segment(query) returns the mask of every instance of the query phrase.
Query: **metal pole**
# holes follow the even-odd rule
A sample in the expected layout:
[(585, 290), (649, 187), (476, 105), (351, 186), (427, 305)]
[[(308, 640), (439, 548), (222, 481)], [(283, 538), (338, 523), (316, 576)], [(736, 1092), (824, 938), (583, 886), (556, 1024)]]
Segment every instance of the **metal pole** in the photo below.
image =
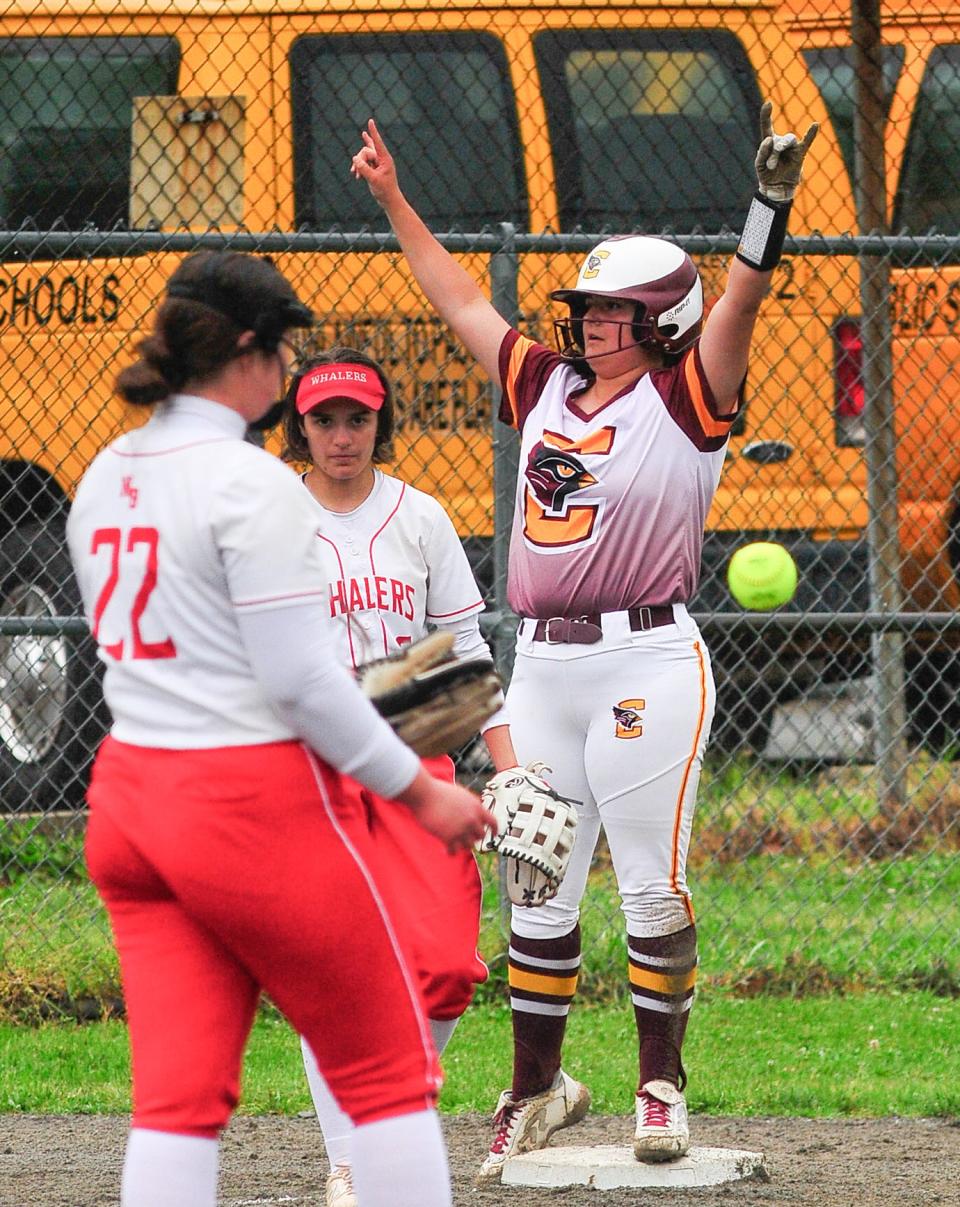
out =
[[(876, 632), (946, 633), (960, 631), (960, 612), (783, 612), (757, 613), (732, 611), (722, 612), (692, 612), (693, 618), (701, 628), (712, 627), (722, 632), (743, 635), (757, 631), (768, 631), (787, 634), (807, 629), (821, 633), (838, 632), (854, 634), (866, 629)], [(85, 618), (77, 616), (44, 616), (0, 615), (0, 636), (89, 636), (89, 625)], [(485, 635), (493, 636), (499, 625), (514, 627), (515, 617), (501, 617), (493, 609), (481, 616), (481, 628)]]
[[(867, 528), (871, 611), (898, 613), (902, 608), (896, 454), (889, 303), (890, 289), (890, 258), (861, 256), (859, 260), (865, 402), (864, 424), (869, 516)], [(859, 234), (887, 234), (886, 178), (880, 0), (852, 0), (851, 23), (855, 77), (854, 141), (855, 145), (855, 193)], [(877, 687), (877, 770), (880, 814), (891, 824), (905, 803), (907, 766), (904, 654), (902, 633), (875, 633), (871, 640)]]
[[(508, 682), (513, 667), (516, 618), (510, 611), (506, 597), (507, 562), (519, 459), (519, 441), (516, 432), (498, 419), (502, 391), (495, 380), (492, 390), (492, 430), (494, 498), (493, 571), (494, 607), (500, 619), (496, 629), (495, 654), (497, 665), (504, 682)], [(516, 228), (509, 222), (500, 225), (503, 246), (491, 255), (490, 269), (492, 302), (499, 313), (513, 326), (519, 321), (518, 285), (519, 259), (515, 245)]]
[[(494, 653), (498, 670), (504, 683), (509, 683), (514, 665), (516, 618), (510, 610), (506, 598), (507, 564), (519, 460), (519, 440), (515, 431), (501, 422), (498, 417), (502, 394), (498, 380), (492, 383), (492, 424), (494, 503), (493, 559), (494, 565), (494, 603), (498, 619), (495, 630)], [(519, 318), (518, 284), (519, 260), (515, 244), (516, 229), (513, 224), (500, 224), (502, 246), (492, 254), (490, 266), (492, 302), (499, 313), (512, 325), (516, 325)], [(499, 909), (502, 927), (510, 928), (511, 907), (506, 881), (506, 863), (499, 859)]]

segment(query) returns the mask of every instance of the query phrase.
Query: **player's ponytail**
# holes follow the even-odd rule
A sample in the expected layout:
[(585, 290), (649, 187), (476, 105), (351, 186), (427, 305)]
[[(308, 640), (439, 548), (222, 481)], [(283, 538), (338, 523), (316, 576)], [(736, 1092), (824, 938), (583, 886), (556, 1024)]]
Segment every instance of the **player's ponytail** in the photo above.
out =
[(189, 302), (168, 298), (157, 312), (154, 331), (137, 345), (138, 360), (118, 374), (115, 391), (126, 401), (134, 405), (153, 405), (180, 391), (188, 382), (201, 382), (212, 378), (237, 356), (238, 325), (227, 317)]
[(174, 390), (161, 366), (168, 358), (161, 352), (162, 342), (156, 337), (151, 337), (139, 344), (140, 359), (120, 372), (116, 380), (115, 391), (127, 403), (140, 406), (154, 405), (165, 400)]

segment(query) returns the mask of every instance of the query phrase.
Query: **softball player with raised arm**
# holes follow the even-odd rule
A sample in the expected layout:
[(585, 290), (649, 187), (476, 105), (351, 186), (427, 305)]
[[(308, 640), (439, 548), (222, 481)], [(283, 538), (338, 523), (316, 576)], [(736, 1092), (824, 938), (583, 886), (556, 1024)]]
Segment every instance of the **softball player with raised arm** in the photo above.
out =
[[(436, 627), (454, 636), (454, 653), (460, 660), (491, 657), (478, 625), (484, 603), (455, 528), (441, 505), (432, 497), (377, 468), (393, 456), (394, 410), (390, 381), (375, 360), (352, 348), (337, 347), (300, 366), (288, 392), (283, 419), (287, 458), (310, 467), (302, 478), (315, 513), (328, 616), (333, 619), (340, 662), (349, 668), (396, 652)], [(481, 881), (472, 851), (451, 852), (426, 834), (403, 804), (378, 798), (359, 783), (353, 785), (354, 820), (370, 832), (377, 858), (376, 872), (419, 982), (435, 1046), (440, 1054), (472, 997), (474, 985), (485, 980), (488, 972), (477, 952), (481, 907)], [(335, 1104), (305, 1041), (305, 1066), (331, 1166), (326, 1191), (328, 1207), (356, 1207), (352, 1181), (350, 1120)], [(516, 761), (503, 713), (491, 717), (484, 732), (495, 760)], [(454, 764), (448, 756), (424, 760), (430, 774), (454, 783)]]
[(483, 833), (486, 810), (467, 790), (430, 776), (369, 703), (335, 656), (327, 622), (314, 508), (293, 471), (244, 438), (283, 390), (290, 332), (313, 317), (272, 264), (246, 255), (202, 252), (187, 258), (172, 276), (139, 360), (119, 375), (118, 393), (129, 402), (155, 408), (147, 424), (119, 438), (96, 458), (81, 482), (68, 522), (69, 547), (89, 620), (105, 667), (104, 690), (114, 723), (97, 756), (89, 792), (88, 867), (110, 915), (120, 959), (132, 1048), (134, 1114), (122, 1176), (123, 1207), (214, 1207), (219, 1137), (238, 1098), (241, 1057), (262, 989), (309, 1043), (339, 1104), (356, 1125), (352, 1147), (358, 1191), (365, 1207), (451, 1203), (445, 1152), (434, 1108), (440, 1073), (415, 983), (375, 877), (369, 842), (343, 825), (342, 771), (383, 796), (402, 800), (429, 833), (452, 850), (467, 848)]
[(509, 963), (514, 1039), (514, 1082), (498, 1102), (492, 1142), (477, 1181), (497, 1182), (508, 1157), (544, 1145), (551, 1133), (582, 1118), (589, 1106), (589, 1092), (561, 1070), (561, 1045), (580, 966), (579, 906), (601, 825), (608, 841), (625, 918), (639, 1055), (634, 1148), (638, 1160), (665, 1160), (685, 1153), (689, 1144), (681, 1050), (695, 986), (698, 958), (694, 913), (684, 873), (696, 791), (715, 702), (708, 650), (685, 606), (697, 586), (704, 528), (744, 381), (755, 320), (781, 252), (792, 197), (816, 126), (803, 137), (775, 135), (766, 103), (756, 164), (759, 184), (724, 291), (704, 324), (701, 281), (691, 258), (667, 240), (638, 235), (606, 239), (586, 255), (575, 287), (552, 295), (569, 307), (569, 318), (557, 322), (558, 353), (511, 330), (473, 281), (439, 244), (401, 194), (393, 162), (372, 120), (352, 167), (384, 208), (424, 295), (503, 390), (502, 418), (521, 432), (520, 470), (508, 570), (508, 599), (521, 618), (515, 667), (507, 697), (513, 740), (521, 760), (544, 759), (559, 793), (583, 802), (573, 857), (557, 896), (537, 909), (513, 909)]

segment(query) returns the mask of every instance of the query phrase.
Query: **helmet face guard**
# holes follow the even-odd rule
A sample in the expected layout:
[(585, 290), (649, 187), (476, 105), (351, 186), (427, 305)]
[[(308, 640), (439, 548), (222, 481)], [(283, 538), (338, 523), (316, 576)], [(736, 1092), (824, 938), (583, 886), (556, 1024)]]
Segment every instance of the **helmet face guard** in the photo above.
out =
[(678, 355), (694, 344), (701, 334), (703, 321), (703, 294), (699, 274), (691, 258), (678, 247), (666, 240), (644, 236), (621, 236), (606, 240), (591, 251), (583, 262), (575, 289), (553, 291), (550, 298), (569, 304), (571, 317), (554, 323), (559, 354), (566, 360), (584, 360), (582, 321), (591, 297), (614, 298), (637, 303), (635, 316), (631, 325), (636, 345), (652, 347), (671, 355)]
[[(583, 334), (583, 313), (587, 307), (571, 304), (572, 315), (553, 321), (555, 340), (558, 352), (562, 359), (569, 362), (586, 361), (585, 342)], [(604, 320), (608, 325), (615, 325), (621, 328), (618, 346), (614, 351), (618, 352), (630, 347), (650, 343), (638, 337), (638, 323), (636, 319), (628, 321)], [(622, 328), (630, 328), (631, 343), (624, 343)], [(580, 314), (574, 313), (579, 308)]]

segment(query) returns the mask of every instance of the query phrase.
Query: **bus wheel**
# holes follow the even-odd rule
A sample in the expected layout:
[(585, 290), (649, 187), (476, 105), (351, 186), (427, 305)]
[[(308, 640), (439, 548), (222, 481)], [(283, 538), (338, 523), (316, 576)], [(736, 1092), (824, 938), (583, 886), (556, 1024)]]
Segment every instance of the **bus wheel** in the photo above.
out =
[[(82, 805), (90, 762), (106, 722), (93, 641), (86, 635), (0, 631), (0, 809), (6, 812), (46, 812), (61, 808), (75, 808)], [(0, 616), (14, 620), (81, 615), (79, 600), (65, 546), (62, 526), (26, 525), (0, 535)]]

